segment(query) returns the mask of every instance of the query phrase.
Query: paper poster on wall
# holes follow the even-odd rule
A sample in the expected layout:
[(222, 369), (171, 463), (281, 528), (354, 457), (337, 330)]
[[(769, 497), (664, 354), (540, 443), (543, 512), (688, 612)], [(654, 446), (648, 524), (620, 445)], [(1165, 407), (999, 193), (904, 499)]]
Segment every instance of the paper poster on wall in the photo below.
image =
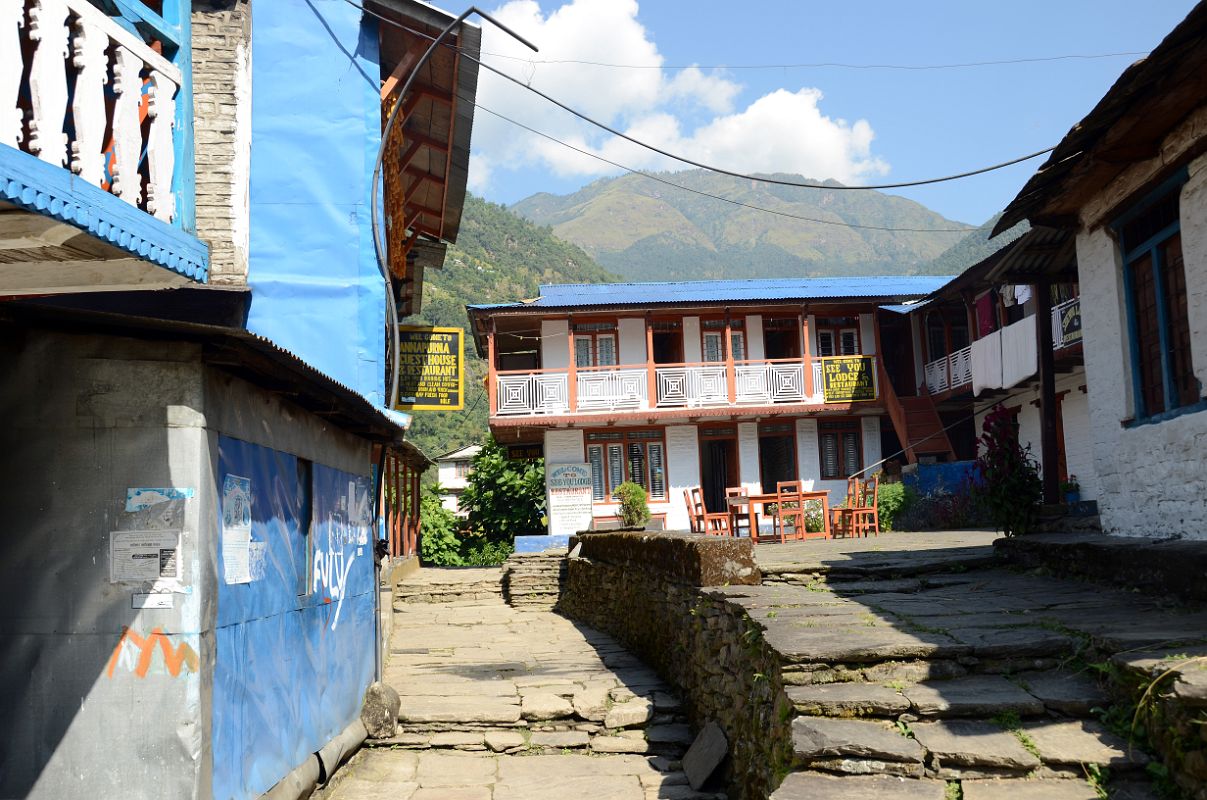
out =
[(223, 521), (221, 546), (223, 563), (223, 578), (228, 585), (251, 582), (251, 508), (252, 498), (249, 478), (229, 474), (224, 477), (222, 499), (222, 517)]
[(132, 512), (144, 510), (153, 506), (173, 500), (185, 500), (194, 497), (194, 490), (190, 488), (162, 487), (158, 488), (138, 487), (127, 488), (127, 495), (125, 507), (125, 512)]
[(110, 583), (133, 583), (156, 582), (163, 580), (178, 581), (180, 577), (180, 563), (178, 558), (181, 530), (156, 530), (152, 531), (111, 531), (110, 536)]
[(589, 529), (592, 521), (592, 492), (591, 469), (588, 464), (555, 464), (547, 466), (546, 474), (549, 522), (549, 533), (554, 536), (569, 535)]

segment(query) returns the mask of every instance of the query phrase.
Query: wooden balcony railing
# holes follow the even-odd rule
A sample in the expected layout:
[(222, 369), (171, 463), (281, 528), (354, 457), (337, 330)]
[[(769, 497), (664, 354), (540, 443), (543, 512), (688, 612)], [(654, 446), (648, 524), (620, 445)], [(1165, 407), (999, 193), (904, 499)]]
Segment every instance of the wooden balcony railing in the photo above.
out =
[[(844, 402), (850, 398), (824, 397), (823, 388), (823, 359), (810, 359), (809, 378), (806, 382), (806, 365), (800, 358), (758, 361), (738, 361), (733, 364), (734, 390), (731, 398), (728, 365), (719, 362), (615, 366), (578, 368), (574, 370), (574, 393), (570, 392), (571, 371), (562, 369), (499, 372), (494, 375), (495, 385), (493, 414), (499, 416), (546, 416), (582, 413), (586, 414), (636, 410), (654, 411), (687, 408), (743, 407)], [(872, 392), (878, 397), (879, 381), (872, 375)], [(875, 369), (874, 357), (860, 356), (871, 363)]]
[(151, 45), (85, 0), (10, 0), (0, 3), (0, 144), (18, 148), (53, 166), (69, 169), (81, 179), (166, 222), (180, 222), (179, 185), (191, 182), (191, 176), (178, 176), (183, 131), (176, 130), (178, 121), (192, 116), (189, 107), (178, 109), (184, 78), (180, 68), (161, 53), (174, 51), (178, 62), (187, 63), (188, 44), (171, 25), (138, 3), (128, 4), (140, 12), (140, 29), (155, 31)]

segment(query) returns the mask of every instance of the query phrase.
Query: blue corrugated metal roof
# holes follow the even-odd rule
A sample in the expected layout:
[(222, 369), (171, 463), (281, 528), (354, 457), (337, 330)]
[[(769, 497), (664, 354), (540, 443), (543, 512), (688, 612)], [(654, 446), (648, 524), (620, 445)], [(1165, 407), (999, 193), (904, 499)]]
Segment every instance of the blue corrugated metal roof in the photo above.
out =
[(879, 277), (845, 277), (790, 279), (759, 279), (601, 284), (561, 284), (541, 286), (539, 298), (515, 303), (472, 305), (472, 309), (524, 308), (560, 308), (725, 302), (875, 298), (889, 300), (904, 300), (926, 296), (951, 280), (951, 276), (883, 276)]

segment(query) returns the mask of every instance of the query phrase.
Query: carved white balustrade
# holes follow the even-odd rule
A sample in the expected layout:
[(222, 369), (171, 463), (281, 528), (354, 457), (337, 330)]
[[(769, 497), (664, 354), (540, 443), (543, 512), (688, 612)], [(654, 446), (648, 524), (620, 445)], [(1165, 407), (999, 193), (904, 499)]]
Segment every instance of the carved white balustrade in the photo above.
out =
[(497, 375), (497, 404), (496, 413), (500, 415), (521, 415), (558, 414), (567, 412), (569, 408), (568, 383), (568, 374), (562, 373), (541, 373), (501, 374)]
[(647, 407), (648, 383), (648, 373), (644, 368), (610, 369), (577, 372), (576, 394), (577, 410), (583, 411), (633, 409)]
[[(87, 0), (0, 0), (0, 144), (21, 148), (51, 165), (69, 168), (84, 181), (105, 190), (168, 223), (177, 216), (172, 184), (176, 173), (174, 135), (177, 97), (183, 80), (179, 69), (135, 34), (123, 28)], [(113, 103), (107, 102), (106, 87), (112, 92)]]
[(804, 365), (798, 361), (788, 363), (772, 363), (744, 364), (736, 366), (736, 403), (743, 404), (801, 403), (805, 401), (804, 376)]
[(972, 383), (972, 347), (970, 345), (949, 355), (939, 358), (927, 363), (924, 370), (927, 388), (931, 394), (935, 394), (967, 385)]
[(699, 407), (728, 405), (727, 381), (725, 365), (699, 365), (695, 366), (656, 367), (657, 407)]

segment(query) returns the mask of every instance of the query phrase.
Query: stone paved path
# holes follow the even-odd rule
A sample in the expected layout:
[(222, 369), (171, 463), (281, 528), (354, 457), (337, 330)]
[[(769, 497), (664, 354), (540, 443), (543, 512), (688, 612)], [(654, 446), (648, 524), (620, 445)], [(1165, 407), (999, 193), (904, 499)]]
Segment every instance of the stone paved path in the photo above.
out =
[(356, 756), (322, 795), (326, 800), (453, 800), (564, 799), (569, 795), (620, 800), (718, 797), (692, 792), (678, 762), (692, 736), (677, 699), (652, 671), (608, 637), (548, 611), (512, 609), (488, 589), (496, 580), (497, 570), (424, 570), (398, 587), (389, 657), (383, 679), (401, 694), (399, 735), (374, 743)]

